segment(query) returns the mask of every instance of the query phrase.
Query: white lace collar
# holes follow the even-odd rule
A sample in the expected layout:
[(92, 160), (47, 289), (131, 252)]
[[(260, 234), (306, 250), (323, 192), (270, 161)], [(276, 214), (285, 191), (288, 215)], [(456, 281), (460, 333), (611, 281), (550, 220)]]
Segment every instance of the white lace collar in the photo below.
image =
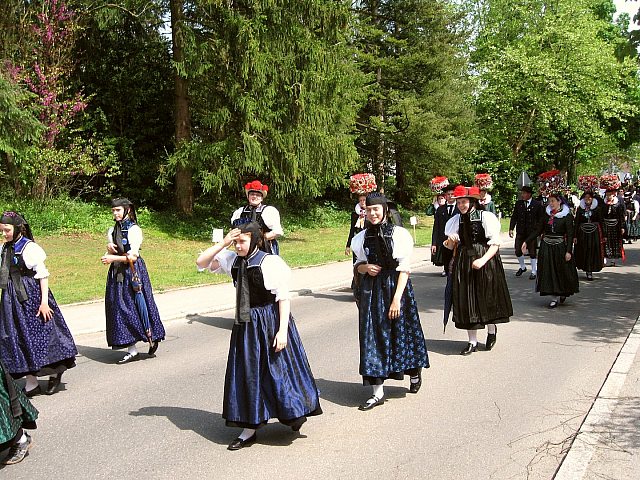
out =
[[(595, 210), (598, 206), (599, 203), (597, 198), (594, 197), (592, 201), (592, 203), (590, 207), (591, 210)], [(588, 209), (587, 208), (586, 203), (584, 199), (581, 199), (580, 202), (579, 206), (584, 210)]]
[(355, 206), (355, 213), (359, 215), (360, 216), (366, 213), (366, 212), (360, 205), (360, 203), (357, 203)]
[[(561, 211), (555, 214), (555, 218), (562, 218), (566, 216), (570, 213), (570, 208), (569, 210), (568, 206), (563, 204), (562, 207)], [(551, 207), (549, 204), (546, 208), (546, 211), (547, 215), (551, 216)]]
[(480, 200), (480, 204), (485, 205), (489, 204), (492, 200), (492, 198), (490, 194), (488, 192), (485, 196), (484, 200)]

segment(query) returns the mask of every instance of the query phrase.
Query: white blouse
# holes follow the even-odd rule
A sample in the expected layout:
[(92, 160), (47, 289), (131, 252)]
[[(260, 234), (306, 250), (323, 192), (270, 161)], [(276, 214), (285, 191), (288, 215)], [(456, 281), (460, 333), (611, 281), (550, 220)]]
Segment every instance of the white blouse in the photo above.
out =
[[(129, 254), (135, 255), (139, 255), (139, 251), (143, 240), (143, 234), (141, 229), (138, 225), (134, 224), (129, 227), (127, 238), (130, 246)], [(107, 239), (108, 243), (113, 243), (113, 239), (112, 235), (113, 233), (114, 227), (110, 227), (107, 234)]]
[[(36, 272), (34, 276), (35, 279), (40, 279), (49, 277), (50, 274), (44, 263), (47, 256), (44, 250), (39, 245), (32, 241), (23, 248), (22, 256), (26, 267)], [(1, 248), (4, 249), (5, 245)]]
[[(264, 287), (276, 296), (276, 301), (285, 300), (289, 300), (291, 296), (289, 288), (291, 271), (289, 267), (281, 257), (272, 254), (266, 255), (261, 265), (262, 274), (264, 282)], [(207, 269), (213, 273), (224, 273), (231, 276), (231, 269), (237, 256), (236, 252), (226, 249), (223, 250), (216, 254), (213, 260), (217, 260), (219, 264), (219, 268), (213, 269), (211, 263)]]
[[(499, 219), (492, 213), (488, 211), (480, 211), (481, 219), (486, 238), (488, 239), (487, 245), (500, 245), (501, 241), (500, 236), (501, 225)], [(459, 235), (460, 214), (458, 213), (448, 220), (445, 226), (445, 236), (450, 236), (453, 234)]]
[[(393, 246), (392, 256), (399, 264), (395, 271), (411, 273), (410, 263), (413, 250), (413, 239), (409, 231), (399, 226), (395, 226), (392, 234)], [(367, 230), (365, 229), (354, 236), (351, 243), (351, 250), (356, 256), (357, 262), (367, 262), (367, 257), (364, 245), (365, 236)]]
[[(274, 206), (266, 205), (261, 212), (261, 217), (267, 227), (274, 233), (278, 235), (284, 235), (283, 229), (281, 225), (281, 221), (279, 212)], [(231, 223), (240, 218), (241, 214), (245, 207), (241, 207), (233, 212), (231, 219)]]

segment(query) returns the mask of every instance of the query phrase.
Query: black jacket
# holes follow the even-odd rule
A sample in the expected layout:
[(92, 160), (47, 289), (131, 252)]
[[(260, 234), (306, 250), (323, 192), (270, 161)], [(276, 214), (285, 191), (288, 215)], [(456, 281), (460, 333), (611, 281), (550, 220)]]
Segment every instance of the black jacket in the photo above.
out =
[(523, 200), (518, 200), (514, 207), (513, 213), (511, 217), (509, 229), (511, 231), (515, 229), (517, 230), (517, 235), (527, 237), (536, 229), (544, 214), (544, 208), (541, 202), (532, 198), (529, 207), (526, 206), (526, 202)]
[(445, 227), (448, 220), (459, 212), (456, 204), (454, 204), (451, 215), (448, 214), (448, 205), (446, 204), (437, 208), (434, 217), (434, 224), (432, 232), (432, 238), (431, 245), (436, 245), (439, 249), (446, 239), (445, 234)]

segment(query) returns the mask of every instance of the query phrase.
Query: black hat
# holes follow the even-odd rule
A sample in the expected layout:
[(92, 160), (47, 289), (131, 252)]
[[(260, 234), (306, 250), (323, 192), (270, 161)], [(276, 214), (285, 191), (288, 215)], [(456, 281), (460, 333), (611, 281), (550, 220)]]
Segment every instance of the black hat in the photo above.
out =
[(533, 192), (533, 191), (532, 187), (528, 185), (525, 185), (521, 187), (520, 191), (522, 192), (526, 192), (532, 194)]

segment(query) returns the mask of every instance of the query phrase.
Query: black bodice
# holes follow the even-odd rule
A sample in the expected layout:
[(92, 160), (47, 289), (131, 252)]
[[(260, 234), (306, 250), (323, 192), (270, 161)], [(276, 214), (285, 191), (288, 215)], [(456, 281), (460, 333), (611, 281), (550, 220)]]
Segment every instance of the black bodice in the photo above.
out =
[[(270, 303), (274, 303), (276, 299), (275, 295), (265, 288), (261, 265), (265, 258), (269, 254), (258, 249), (251, 257), (247, 259), (247, 275), (249, 284), (250, 302), (251, 307), (266, 305)], [(235, 284), (237, 280), (238, 272), (238, 263), (242, 258), (237, 257), (231, 269), (231, 274)]]
[[(470, 221), (469, 223), (470, 227), (470, 235), (466, 235), (467, 224), (463, 220), (463, 215), (460, 215), (459, 236), (461, 245), (468, 248), (475, 244), (487, 245), (489, 240), (488, 239), (482, 223), (482, 211), (475, 210), (469, 213)], [(470, 239), (471, 245), (466, 244)]]
[(270, 232), (271, 230), (265, 223), (262, 217), (262, 212), (267, 205), (261, 204), (256, 207), (249, 205), (245, 206), (240, 214), (240, 218), (245, 219), (249, 219), (258, 223), (264, 233)]
[(366, 230), (364, 242), (364, 248), (368, 263), (378, 265), (384, 270), (395, 270), (399, 264), (397, 260), (393, 258), (393, 232), (395, 227), (391, 222), (387, 222), (373, 226), (369, 226)]

